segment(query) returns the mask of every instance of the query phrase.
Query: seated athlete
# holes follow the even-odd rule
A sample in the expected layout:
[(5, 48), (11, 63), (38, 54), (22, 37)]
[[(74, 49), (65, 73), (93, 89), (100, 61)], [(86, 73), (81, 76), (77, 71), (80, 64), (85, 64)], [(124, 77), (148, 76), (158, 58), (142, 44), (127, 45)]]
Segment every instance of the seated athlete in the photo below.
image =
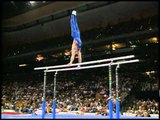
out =
[(76, 15), (77, 12), (74, 10), (73, 9), (71, 16), (70, 24), (71, 26), (71, 35), (73, 39), (72, 47), (71, 51), (71, 55), (70, 62), (69, 61), (68, 65), (72, 65), (72, 64), (74, 61), (76, 55), (78, 55), (78, 63), (81, 63), (82, 61), (82, 57), (81, 52), (82, 42), (80, 36), (80, 31), (78, 27)]

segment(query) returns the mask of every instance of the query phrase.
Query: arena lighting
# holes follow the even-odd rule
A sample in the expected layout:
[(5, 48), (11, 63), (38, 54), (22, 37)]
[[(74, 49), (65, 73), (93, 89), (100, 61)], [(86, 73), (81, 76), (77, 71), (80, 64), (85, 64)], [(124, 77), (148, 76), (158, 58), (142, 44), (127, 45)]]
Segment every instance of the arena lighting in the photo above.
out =
[(157, 37), (153, 37), (149, 40), (153, 43), (158, 43), (158, 38)]
[(27, 64), (20, 64), (19, 67), (23, 67), (27, 66)]
[(30, 1), (30, 4), (35, 4), (35, 1)]
[(138, 47), (136, 45), (132, 45), (129, 47), (133, 48)]
[(146, 75), (149, 75), (155, 73), (155, 71), (149, 71), (144, 73), (148, 74)]
[(64, 55), (69, 56), (70, 55), (70, 51), (69, 50), (65, 50)]
[(43, 56), (39, 54), (39, 55), (36, 56), (36, 61), (40, 61), (44, 59), (44, 57)]
[(69, 56), (70, 54), (70, 52), (68, 51), (64, 53), (66, 55), (64, 56)]
[[(48, 70), (43, 71), (45, 72), (54, 72), (59, 71), (57, 72), (64, 71), (76, 70), (87, 69), (95, 68), (108, 66), (111, 64), (109, 63), (105, 63), (107, 64), (94, 65), (82, 67), (77, 68), (79, 67), (69, 68), (60, 69)], [(117, 65), (130, 63), (139, 62), (139, 60), (138, 59), (134, 59), (134, 60), (123, 61), (112, 63), (112, 65)]]
[[(136, 57), (133, 55), (127, 55), (129, 56), (124, 56), (112, 58), (99, 60), (92, 61), (80, 63), (72, 64), (71, 67), (79, 65), (83, 65), (92, 64), (104, 62), (114, 61), (115, 60), (119, 60), (132, 58)], [(55, 66), (50, 66), (42, 67), (34, 68), (34, 70), (39, 70), (50, 69), (57, 68), (68, 67), (68, 65), (59, 65)]]

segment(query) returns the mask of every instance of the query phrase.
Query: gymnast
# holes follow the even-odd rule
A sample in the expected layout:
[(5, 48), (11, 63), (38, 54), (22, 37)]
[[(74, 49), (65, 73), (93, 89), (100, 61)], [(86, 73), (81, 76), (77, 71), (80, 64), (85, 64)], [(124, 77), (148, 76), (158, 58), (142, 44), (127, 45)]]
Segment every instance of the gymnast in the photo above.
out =
[[(78, 63), (81, 63), (82, 61), (82, 57), (81, 52), (82, 42), (80, 36), (80, 32), (77, 22), (76, 14), (78, 13), (74, 10), (73, 9), (71, 16), (70, 22), (71, 28), (71, 35), (73, 39), (73, 41), (71, 51), (71, 55), (70, 62), (68, 64), (69, 66), (72, 65), (72, 64), (74, 61), (76, 55), (78, 55)], [(80, 65), (77, 66), (80, 67)]]

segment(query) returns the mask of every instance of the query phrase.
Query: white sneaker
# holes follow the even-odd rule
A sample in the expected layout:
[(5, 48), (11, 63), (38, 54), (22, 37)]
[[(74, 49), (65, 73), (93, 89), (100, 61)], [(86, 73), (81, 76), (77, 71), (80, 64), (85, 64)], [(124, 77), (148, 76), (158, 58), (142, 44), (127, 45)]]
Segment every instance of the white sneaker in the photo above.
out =
[(72, 14), (76, 16), (76, 13), (78, 13), (74, 10), (73, 9)]

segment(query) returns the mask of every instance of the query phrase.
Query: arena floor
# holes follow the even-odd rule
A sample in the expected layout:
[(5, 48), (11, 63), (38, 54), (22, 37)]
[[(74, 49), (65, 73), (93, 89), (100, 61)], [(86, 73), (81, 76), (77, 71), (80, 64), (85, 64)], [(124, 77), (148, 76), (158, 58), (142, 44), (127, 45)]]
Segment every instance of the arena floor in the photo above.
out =
[[(56, 114), (56, 117), (54, 118), (59, 119), (109, 119), (109, 116), (93, 115), (87, 115), (71, 114)], [(40, 115), (34, 115), (28, 114), (14, 115), (2, 114), (1, 117), (3, 119), (40, 119), (43, 117)], [(128, 116), (122, 115), (121, 114), (120, 119), (159, 119), (159, 117), (142, 117)], [(51, 114), (46, 114), (45, 117), (45, 119), (53, 119), (53, 115)], [(116, 118), (115, 116), (112, 118)]]

